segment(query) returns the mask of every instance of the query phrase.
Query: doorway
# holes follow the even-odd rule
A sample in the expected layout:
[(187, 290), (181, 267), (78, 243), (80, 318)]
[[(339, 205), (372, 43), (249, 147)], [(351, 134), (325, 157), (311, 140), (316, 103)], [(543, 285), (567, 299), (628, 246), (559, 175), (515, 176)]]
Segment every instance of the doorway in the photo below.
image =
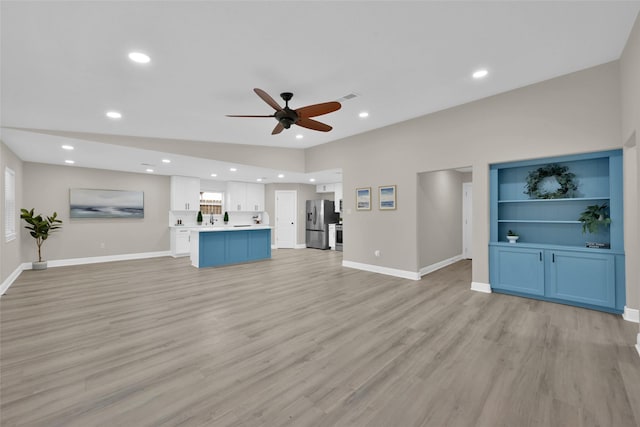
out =
[(275, 248), (295, 248), (297, 240), (297, 227), (296, 223), (297, 201), (297, 191), (275, 191)]

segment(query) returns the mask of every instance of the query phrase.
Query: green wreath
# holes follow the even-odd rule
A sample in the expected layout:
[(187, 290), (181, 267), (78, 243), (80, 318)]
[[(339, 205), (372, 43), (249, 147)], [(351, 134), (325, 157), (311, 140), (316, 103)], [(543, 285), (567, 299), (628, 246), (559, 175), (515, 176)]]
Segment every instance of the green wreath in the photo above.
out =
[[(577, 190), (577, 186), (573, 181), (575, 174), (570, 172), (568, 167), (555, 164), (550, 164), (530, 172), (527, 177), (526, 188), (525, 194), (528, 194), (531, 198), (544, 199), (554, 199), (571, 197), (573, 191)], [(546, 192), (539, 189), (539, 185), (544, 179), (553, 176), (561, 187), (554, 192)]]

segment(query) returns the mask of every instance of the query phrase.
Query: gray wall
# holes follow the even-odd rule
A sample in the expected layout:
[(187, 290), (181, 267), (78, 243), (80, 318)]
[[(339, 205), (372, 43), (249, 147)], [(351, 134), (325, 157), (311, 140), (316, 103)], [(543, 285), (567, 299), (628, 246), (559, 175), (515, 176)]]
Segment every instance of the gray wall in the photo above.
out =
[[(275, 227), (275, 191), (297, 191), (297, 244), (302, 245), (306, 244), (305, 229), (306, 200), (313, 200), (318, 199), (333, 200), (333, 193), (316, 193), (316, 185), (288, 183), (280, 184), (265, 184), (265, 211), (269, 214), (271, 227)], [(272, 229), (272, 243), (275, 243), (275, 229)]]
[(462, 254), (462, 185), (465, 174), (452, 170), (445, 170), (418, 174), (418, 191), (417, 202), (418, 206), (417, 223), (419, 268), (423, 268)]
[[(24, 162), (23, 206), (47, 214), (57, 211), (63, 222), (63, 229), (52, 235), (43, 246), (43, 258), (54, 260), (163, 251), (169, 251), (169, 239), (168, 218), (170, 190), (169, 177), (146, 174), (127, 173), (93, 169)], [(144, 219), (69, 219), (69, 188), (84, 188), (144, 191)], [(36, 246), (25, 229), (23, 233), (22, 258), (23, 262), (32, 261), (36, 255)]]
[[(620, 93), (619, 62), (612, 62), (429, 115), (309, 149), (305, 152), (308, 172), (337, 168), (343, 169), (345, 241), (344, 260), (415, 272), (419, 270), (417, 248), (417, 173), (456, 168), (473, 165), (473, 281), (488, 283), (489, 201), (488, 167), (491, 163), (622, 148), (620, 122)], [(354, 188), (377, 185), (398, 184), (398, 209), (394, 211), (355, 211)], [(381, 249), (382, 257), (374, 257), (374, 249)], [(636, 296), (634, 304), (639, 305)]]
[[(6, 279), (22, 264), (21, 253), (22, 241), (23, 239), (21, 230), (24, 225), (19, 218), (19, 210), (22, 205), (23, 171), (23, 163), (4, 143), (0, 143), (0, 163), (1, 167), (0, 176), (0, 187), (2, 190), (3, 197), (0, 203), (0, 217), (2, 224), (2, 238), (0, 246), (0, 284)], [(5, 167), (9, 167), (15, 172), (16, 192), (16, 226), (17, 238), (7, 243), (4, 232), (4, 217), (5, 213), (4, 196), (4, 177)]]
[[(631, 173), (625, 172), (625, 249), (627, 261), (627, 307), (640, 308), (640, 264), (633, 261), (640, 259), (640, 227), (637, 223), (640, 219), (639, 207), (640, 191), (640, 149), (637, 144), (640, 130), (640, 18), (638, 16), (620, 60), (621, 80), (622, 128), (622, 140), (625, 144), (625, 154), (629, 154), (629, 160), (625, 159), (625, 165)], [(637, 340), (640, 346), (640, 333)], [(630, 293), (628, 287), (633, 284)]]

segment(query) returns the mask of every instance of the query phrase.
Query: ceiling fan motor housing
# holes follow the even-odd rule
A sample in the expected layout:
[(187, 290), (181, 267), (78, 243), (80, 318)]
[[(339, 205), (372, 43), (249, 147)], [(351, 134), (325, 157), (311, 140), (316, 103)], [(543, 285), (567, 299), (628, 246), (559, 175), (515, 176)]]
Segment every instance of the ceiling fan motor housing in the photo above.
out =
[(295, 110), (291, 110), (289, 107), (285, 107), (285, 108), (275, 113), (275, 118), (282, 124), (285, 129), (288, 129), (294, 124), (298, 121), (299, 117)]

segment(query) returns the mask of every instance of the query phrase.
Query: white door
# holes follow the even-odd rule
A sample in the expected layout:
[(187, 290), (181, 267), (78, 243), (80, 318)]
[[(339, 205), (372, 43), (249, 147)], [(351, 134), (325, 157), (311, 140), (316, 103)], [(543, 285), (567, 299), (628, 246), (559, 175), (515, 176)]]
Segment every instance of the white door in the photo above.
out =
[(462, 200), (463, 208), (463, 246), (463, 257), (466, 259), (472, 259), (472, 183), (463, 183), (463, 202)]
[(297, 191), (276, 191), (275, 194), (275, 213), (276, 217), (275, 226), (275, 248), (295, 248), (297, 238), (296, 233)]

